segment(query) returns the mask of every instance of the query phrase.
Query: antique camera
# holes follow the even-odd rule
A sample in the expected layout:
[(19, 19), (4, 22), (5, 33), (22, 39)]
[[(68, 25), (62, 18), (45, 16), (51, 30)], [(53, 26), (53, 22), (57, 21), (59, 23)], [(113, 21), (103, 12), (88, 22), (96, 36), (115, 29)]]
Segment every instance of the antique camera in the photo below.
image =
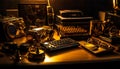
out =
[[(51, 27), (47, 26), (42, 26), (44, 27), (40, 27), (34, 28), (28, 31), (30, 32), (26, 35), (30, 37), (27, 38), (29, 42), (30, 38), (33, 39), (35, 39), (38, 43), (42, 43), (46, 41), (49, 41), (53, 39), (54, 31)], [(32, 43), (31, 41), (30, 43)]]
[(9, 17), (4, 17), (0, 19), (0, 42), (5, 42), (12, 41), (14, 39), (22, 36), (25, 35), (24, 28), (25, 30), (25, 26), (24, 23), (23, 18), (19, 17), (20, 18), (16, 17), (11, 17), (7, 16)]

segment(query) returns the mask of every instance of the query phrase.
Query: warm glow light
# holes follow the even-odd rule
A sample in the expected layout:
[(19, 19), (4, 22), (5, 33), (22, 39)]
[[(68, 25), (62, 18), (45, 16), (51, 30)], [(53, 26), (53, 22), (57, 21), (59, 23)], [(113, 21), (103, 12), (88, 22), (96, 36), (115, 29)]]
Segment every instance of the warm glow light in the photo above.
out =
[(43, 43), (46, 44), (50, 44), (47, 42)]
[(113, 8), (115, 8), (116, 4), (115, 5), (116, 1), (115, 3), (116, 0), (113, 0)]
[(113, 0), (113, 8), (116, 9), (118, 8), (118, 0)]
[(44, 62), (51, 62), (51, 60), (49, 56), (45, 55), (45, 59)]
[(37, 31), (39, 30), (42, 30), (44, 28), (36, 28), (32, 29)]
[(48, 0), (48, 6), (50, 6), (50, 1)]
[(88, 43), (88, 44), (85, 45), (88, 47), (95, 47), (95, 45), (93, 44)]
[(54, 34), (53, 38), (56, 40), (60, 40), (61, 35), (59, 33), (59, 36), (57, 31), (55, 31)]

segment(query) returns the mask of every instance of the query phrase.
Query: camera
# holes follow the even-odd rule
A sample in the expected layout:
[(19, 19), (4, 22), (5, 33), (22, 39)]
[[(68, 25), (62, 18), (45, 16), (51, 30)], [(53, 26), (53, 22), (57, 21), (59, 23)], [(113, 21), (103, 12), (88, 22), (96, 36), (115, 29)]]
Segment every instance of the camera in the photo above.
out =
[[(42, 26), (44, 27), (39, 27), (31, 29), (30, 28), (28, 35), (27, 33), (27, 37), (29, 34), (29, 38), (27, 38), (29, 42), (30, 38), (33, 39), (34, 38), (38, 43), (42, 43), (46, 41), (49, 41), (53, 39), (54, 31), (51, 27), (47, 26)], [(30, 43), (32, 43), (31, 41)]]
[(12, 41), (14, 39), (22, 36), (25, 35), (24, 29), (25, 29), (24, 21), (22, 17), (15, 17), (11, 16), (13, 17), (9, 16), (7, 16), (0, 19), (0, 42)]

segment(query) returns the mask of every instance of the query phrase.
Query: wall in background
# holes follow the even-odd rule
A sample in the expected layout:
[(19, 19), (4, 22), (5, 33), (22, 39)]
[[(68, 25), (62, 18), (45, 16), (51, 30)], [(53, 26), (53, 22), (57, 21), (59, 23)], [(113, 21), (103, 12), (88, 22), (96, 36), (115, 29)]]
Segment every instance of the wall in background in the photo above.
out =
[(112, 6), (112, 0), (49, 0), (51, 1), (51, 5), (54, 7), (56, 15), (57, 14), (59, 14), (59, 10), (62, 9), (77, 9), (82, 10), (85, 14), (87, 16), (92, 16), (96, 18), (98, 14), (99, 11), (111, 11), (113, 9)]
[[(18, 12), (17, 8), (18, 6), (17, 5), (19, 2), (19, 0), (0, 0), (0, 14), (4, 16), (9, 15), (7, 14), (12, 14), (13, 12), (13, 15), (17, 16), (18, 15), (17, 12)], [(8, 11), (9, 11), (9, 12), (8, 13)]]
[[(50, 0), (50, 4), (53, 6), (55, 13), (55, 14), (59, 14), (59, 10), (62, 9), (78, 9), (82, 10), (85, 14), (87, 16), (92, 16), (96, 18), (97, 14), (98, 16), (98, 11), (102, 10), (106, 11), (110, 11), (112, 7), (112, 0)], [(30, 1), (34, 2), (32, 1), (36, 2), (35, 1), (38, 3), (39, 1), (43, 1), (42, 0), (0, 0), (0, 13), (4, 14), (2, 13), (6, 12), (3, 10), (8, 9), (17, 9), (18, 7), (18, 5), (19, 3), (24, 1), (24, 2), (28, 3), (28, 1), (30, 2)], [(46, 1), (48, 0), (43, 0), (45, 1)], [(1, 12), (2, 11), (4, 12)]]

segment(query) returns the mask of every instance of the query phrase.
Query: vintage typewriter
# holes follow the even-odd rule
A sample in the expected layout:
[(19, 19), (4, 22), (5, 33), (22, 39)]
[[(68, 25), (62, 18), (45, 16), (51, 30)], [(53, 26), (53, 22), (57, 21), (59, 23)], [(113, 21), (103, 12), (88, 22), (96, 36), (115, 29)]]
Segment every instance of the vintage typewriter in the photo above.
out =
[(67, 22), (65, 23), (63, 25), (63, 22), (60, 26), (59, 24), (58, 27), (60, 30), (61, 37), (65, 37), (76, 36), (86, 36), (91, 35), (91, 26), (90, 28), (91, 24), (90, 22), (76, 22), (78, 23), (74, 22)]
[(87, 36), (91, 35), (92, 24), (91, 20), (94, 18), (90, 17), (87, 17), (83, 16), (83, 15), (82, 11), (78, 10), (60, 10), (60, 15), (57, 15), (57, 19), (58, 27), (60, 30), (61, 37), (70, 37), (83, 36)]

